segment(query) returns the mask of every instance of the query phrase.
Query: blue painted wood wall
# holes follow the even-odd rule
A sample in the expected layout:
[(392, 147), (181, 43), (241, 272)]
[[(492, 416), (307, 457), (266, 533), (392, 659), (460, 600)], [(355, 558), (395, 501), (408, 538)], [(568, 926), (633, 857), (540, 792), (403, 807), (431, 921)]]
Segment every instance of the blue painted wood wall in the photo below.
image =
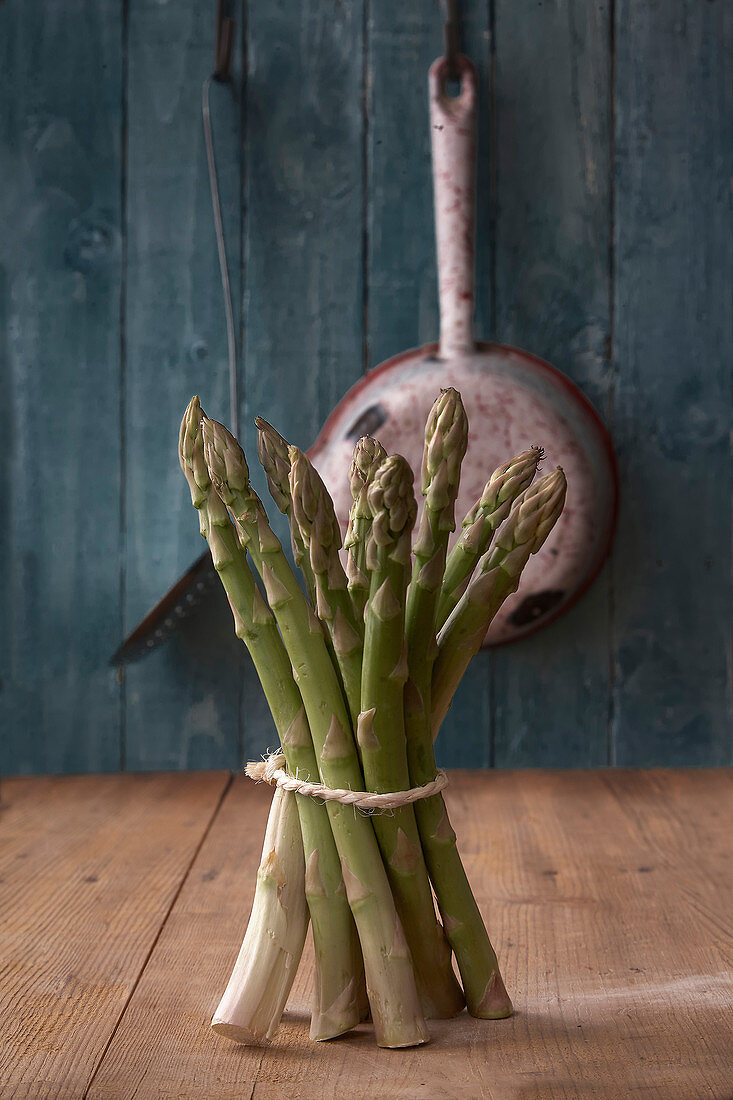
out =
[[(463, 45), (481, 73), (477, 327), (480, 335), (522, 345), (558, 364), (586, 390), (613, 430), (622, 472), (621, 516), (613, 559), (587, 597), (563, 620), (525, 643), (477, 658), (441, 736), (441, 760), (470, 766), (731, 763), (731, 405), (733, 246), (733, 6), (725, 0), (489, 0), (463, 0)], [(169, 645), (119, 676), (107, 663), (121, 638), (201, 549), (175, 450), (178, 420), (192, 391), (216, 417), (227, 417), (226, 348), (200, 118), (200, 86), (212, 63), (212, 0), (6, 1), (0, 8), (0, 399), (3, 410), (1, 556), (0, 714), (4, 771), (29, 772), (232, 766), (275, 740), (244, 651), (232, 637), (228, 609), (217, 595)], [(402, 348), (435, 338), (437, 328), (426, 100), (426, 69), (441, 47), (441, 14), (433, 0), (248, 0), (237, 8), (236, 81), (213, 90), (215, 129), (240, 340), (241, 422), (261, 411), (303, 446), (311, 442), (329, 409), (364, 370)]]

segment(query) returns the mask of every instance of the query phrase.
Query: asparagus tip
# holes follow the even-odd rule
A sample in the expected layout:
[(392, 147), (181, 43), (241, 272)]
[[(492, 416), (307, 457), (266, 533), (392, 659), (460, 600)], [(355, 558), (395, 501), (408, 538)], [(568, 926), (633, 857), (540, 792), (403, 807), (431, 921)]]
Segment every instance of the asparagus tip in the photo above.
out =
[(386, 458), (377, 469), (367, 490), (367, 497), (373, 519), (371, 534), (372, 539), (379, 545), (385, 545), (398, 539), (402, 534), (411, 530), (416, 518), (417, 507), (413, 488), (414, 476), (411, 468), (405, 458), (397, 453)]
[(365, 434), (357, 442), (354, 449), (349, 475), (350, 487), (354, 501), (358, 503), (363, 492), (379, 466), (387, 457), (387, 452), (378, 440), (371, 436)]
[(204, 457), (201, 428), (204, 415), (198, 396), (194, 395), (189, 402), (181, 422), (179, 437), (179, 462), (190, 489), (193, 507), (201, 509), (207, 498), (211, 483)]
[(258, 431), (257, 446), (258, 456), (265, 473), (270, 493), (278, 508), (283, 514), (287, 514), (290, 508), (290, 491), (289, 487), (290, 465), (288, 454), (289, 444), (277, 430), (263, 418), (258, 416), (254, 419)]
[(230, 504), (237, 492), (242, 492), (249, 489), (249, 470), (243, 450), (236, 439), (223, 424), (205, 416), (201, 420), (204, 455), (211, 479), (217, 491), (226, 504)]
[(288, 455), (290, 466), (289, 486), (294, 518), (305, 546), (310, 549), (311, 565), (315, 574), (326, 573), (333, 555), (338, 552), (342, 544), (340, 528), (333, 504), (327, 489), (315, 468), (306, 454), (296, 446), (289, 446)]

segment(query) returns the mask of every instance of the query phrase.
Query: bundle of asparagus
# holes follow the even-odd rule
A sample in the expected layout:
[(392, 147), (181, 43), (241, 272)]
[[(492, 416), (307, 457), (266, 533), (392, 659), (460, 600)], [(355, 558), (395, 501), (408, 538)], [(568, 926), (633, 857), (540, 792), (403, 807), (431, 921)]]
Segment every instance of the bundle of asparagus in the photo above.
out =
[[(504, 599), (517, 588), (526, 560), (543, 545), (563, 509), (567, 485), (561, 468), (534, 480), (543, 451), (533, 446), (493, 472), (450, 554), (447, 550), (469, 427), (460, 395), (450, 388), (439, 395), (427, 421), (421, 479), (424, 507), (414, 547), (411, 541), (417, 514), (412, 472), (402, 456), (390, 455), (370, 436), (357, 441), (350, 473), (353, 503), (344, 547), (331, 498), (308, 457), (258, 418), (258, 451), (274, 502), (290, 521), (293, 557), (303, 575), (305, 595), (250, 483), (245, 453), (224, 426), (206, 417), (194, 396), (180, 426), (179, 458), (215, 565), (232, 608), (237, 636), (248, 646), (280, 737), (281, 751), (249, 773), (276, 783), (249, 924), (232, 976), (211, 1024), (214, 1030), (242, 1043), (258, 1043), (275, 1035), (300, 960), (309, 919), (312, 926), (316, 972), (310, 1036), (318, 1041), (343, 1034), (371, 1015), (377, 1044), (395, 1049), (427, 1042), (426, 1018), (451, 1018), (467, 1006), (471, 1015), (492, 1020), (511, 1015), (512, 1008), (491, 943), (461, 862), (441, 791), (446, 779), (436, 766), (432, 744), (463, 674)], [(463, 987), (452, 968), (454, 954)]]

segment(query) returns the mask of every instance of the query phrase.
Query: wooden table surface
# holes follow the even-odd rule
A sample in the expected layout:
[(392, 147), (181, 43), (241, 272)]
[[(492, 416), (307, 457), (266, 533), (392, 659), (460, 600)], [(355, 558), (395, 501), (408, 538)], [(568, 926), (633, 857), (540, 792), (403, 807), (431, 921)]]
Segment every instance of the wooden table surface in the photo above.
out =
[(401, 1053), (376, 1049), (368, 1027), (330, 1044), (311, 1044), (307, 1034), (312, 956), (305, 956), (281, 1031), (269, 1048), (243, 1048), (214, 1035), (207, 1027), (238, 951), (249, 911), (270, 791), (222, 772), (16, 779), (2, 783), (0, 825), (0, 1097), (38, 1100), (48, 1097), (171, 1100), (264, 1100), (269, 1097), (428, 1100), (588, 1097), (678, 1100), (733, 1097), (732, 869), (733, 771), (455, 772), (454, 773), (446, 795), (474, 888), (491, 930), (516, 1007), (512, 1020), (432, 1022), (430, 1045)]

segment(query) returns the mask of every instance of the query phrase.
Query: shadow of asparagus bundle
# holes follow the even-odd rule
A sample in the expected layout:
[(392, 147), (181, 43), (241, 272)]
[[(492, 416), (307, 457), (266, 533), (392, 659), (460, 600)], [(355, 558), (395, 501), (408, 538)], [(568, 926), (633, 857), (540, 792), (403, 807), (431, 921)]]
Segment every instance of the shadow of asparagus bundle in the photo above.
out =
[[(194, 396), (181, 424), (179, 455), (200, 523), (233, 612), (236, 632), (249, 649), (274, 719), (289, 776), (334, 788), (388, 795), (426, 786), (437, 777), (433, 742), (463, 674), (504, 599), (517, 588), (527, 558), (541, 547), (562, 511), (567, 484), (560, 468), (534, 481), (542, 451), (533, 446), (495, 471), (465, 521), (457, 545), (447, 554), (469, 425), (458, 392), (449, 388), (438, 397), (427, 421), (421, 479), (425, 507), (413, 547), (412, 538), (417, 513), (412, 472), (401, 455), (388, 456), (378, 442), (366, 436), (357, 443), (349, 476), (354, 501), (345, 542), (346, 568), (341, 560), (342, 538), (331, 498), (308, 457), (258, 418), (258, 451), (274, 502), (290, 521), (294, 560), (304, 576), (305, 596), (251, 484), (243, 450), (225, 427), (206, 417)], [(250, 920), (232, 976), (211, 1024), (215, 1031), (243, 1043), (262, 1042), (275, 1034), (297, 970), (310, 918), (317, 964), (310, 1037), (322, 1041), (350, 1030), (370, 1014), (379, 1046), (406, 1047), (429, 1040), (425, 1018), (450, 1018), (467, 1006), (472, 1015), (493, 1020), (512, 1012), (493, 948), (461, 862), (441, 793), (370, 815), (338, 801), (318, 799), (278, 787), (273, 798)], [(453, 953), (462, 979), (462, 989), (452, 969)]]

